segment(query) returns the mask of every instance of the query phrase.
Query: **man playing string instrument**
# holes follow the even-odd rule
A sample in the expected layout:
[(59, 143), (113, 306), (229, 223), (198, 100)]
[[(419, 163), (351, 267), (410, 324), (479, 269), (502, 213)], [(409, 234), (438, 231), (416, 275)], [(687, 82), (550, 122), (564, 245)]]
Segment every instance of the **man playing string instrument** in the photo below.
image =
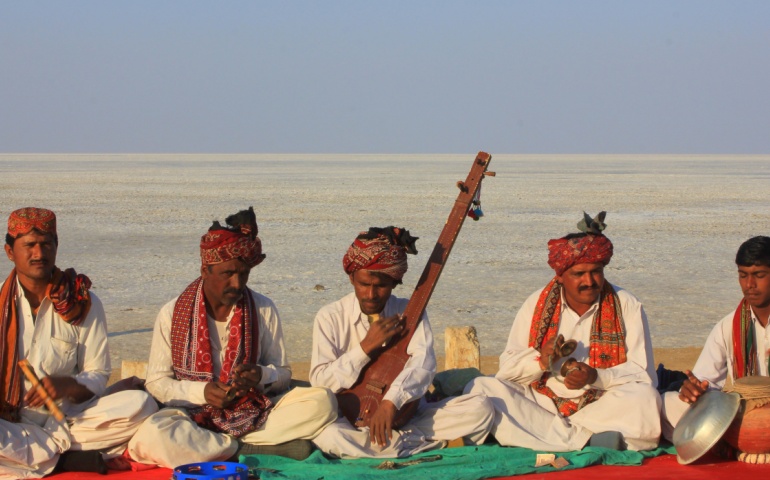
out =
[[(314, 324), (310, 379), (312, 385), (326, 387), (337, 393), (354, 385), (364, 369), (377, 355), (381, 354), (405, 328), (400, 315), (409, 301), (392, 295), (392, 290), (400, 283), (407, 270), (407, 253), (416, 253), (414, 239), (404, 228), (370, 228), (357, 237), (343, 258), (343, 266), (354, 291), (341, 299), (324, 307), (318, 312)], [(420, 401), (430, 385), (436, 372), (436, 360), (433, 348), (433, 338), (427, 315), (423, 315), (407, 347), (408, 359), (403, 369), (393, 381), (368, 425), (358, 429), (342, 416), (312, 441), (325, 453), (344, 458), (369, 457), (391, 458), (408, 456), (423, 451), (444, 446), (446, 442), (462, 437), (467, 444), (481, 444), (487, 436), (493, 415), (491, 405), (484, 395), (464, 395), (429, 404), (422, 400), (416, 414), (399, 430), (393, 429), (397, 411), (411, 401)]]
[[(101, 454), (118, 456), (124, 452), (128, 441), (145, 418), (157, 411), (157, 406), (150, 396), (139, 390), (128, 390), (103, 397), (111, 370), (107, 336), (106, 317), (100, 299), (90, 291), (91, 280), (71, 269), (61, 270), (56, 267), (58, 240), (55, 213), (46, 209), (29, 207), (13, 211), (8, 220), (5, 250), (14, 267), (0, 289), (0, 478), (38, 478), (52, 471), (59, 460), (68, 465), (72, 462), (80, 470), (107, 471)], [(25, 358), (32, 367), (45, 390), (34, 389), (16, 365)], [(46, 395), (56, 401), (65, 418), (61, 423), (44, 407)]]
[[(651, 449), (657, 445), (660, 432), (660, 399), (654, 387), (656, 383), (647, 319), (641, 304), (634, 296), (604, 280), (604, 269), (613, 255), (613, 244), (600, 232), (604, 229), (604, 211), (594, 220), (587, 216), (578, 225), (582, 232), (549, 241), (549, 264), (557, 274), (546, 287), (533, 293), (520, 308), (514, 320), (507, 345), (500, 359), (500, 366), (495, 378), (479, 377), (466, 386), (466, 391), (487, 393), (495, 405), (496, 415), (492, 433), (501, 444), (550, 451), (580, 450), (587, 443), (637, 450)], [(562, 339), (577, 341), (572, 352), (559, 352)], [(564, 361), (562, 354), (572, 357)], [(568, 362), (564, 370), (559, 367)]]
[(770, 236), (757, 236), (747, 240), (739, 247), (735, 260), (738, 270), (738, 281), (744, 296), (736, 309), (725, 316), (712, 330), (692, 371), (685, 371), (688, 376), (679, 392), (666, 392), (663, 397), (663, 435), (671, 441), (674, 428), (692, 403), (709, 389), (722, 390), (728, 377), (732, 382), (743, 377), (755, 375), (768, 376), (768, 362), (770, 358), (770, 329), (768, 325), (770, 318)]
[(181, 295), (162, 308), (157, 318), (151, 347), (146, 385), (147, 390), (166, 407), (145, 422), (129, 445), (129, 452), (135, 460), (171, 468), (187, 463), (233, 459), (240, 454), (274, 454), (299, 459), (309, 456), (312, 446), (308, 441), (336, 417), (336, 400), (326, 388), (297, 388), (286, 393), (291, 379), (278, 312), (271, 300), (247, 287), (250, 271), (265, 259), (253, 209), (249, 208), (227, 218), (225, 227), (216, 221), (200, 241), (201, 275), (187, 287)]

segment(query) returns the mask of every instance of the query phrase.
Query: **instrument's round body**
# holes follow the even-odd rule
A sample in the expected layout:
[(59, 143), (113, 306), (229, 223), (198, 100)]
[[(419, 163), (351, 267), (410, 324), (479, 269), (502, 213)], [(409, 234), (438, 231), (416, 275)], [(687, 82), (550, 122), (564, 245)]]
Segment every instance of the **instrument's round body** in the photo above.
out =
[(751, 454), (770, 454), (770, 403), (761, 407), (756, 408), (744, 414), (740, 411), (726, 432), (723, 438), (727, 443), (737, 450)]
[[(756, 376), (749, 376), (737, 379), (732, 388), (742, 396), (741, 408), (723, 437), (725, 441), (739, 452), (738, 459), (750, 463), (770, 463), (770, 377)], [(760, 405), (753, 408), (752, 405)]]
[[(351, 424), (360, 427), (368, 426), (369, 421), (379, 407), (387, 389), (402, 370), (409, 357), (405, 351), (406, 347), (404, 338), (399, 338), (393, 346), (381, 354), (377, 359), (378, 370), (370, 368), (371, 364), (365, 367), (358, 382), (352, 387), (336, 394), (338, 404), (341, 411)], [(395, 415), (393, 428), (397, 429), (406, 424), (416, 411), (419, 401), (413, 401), (404, 405)]]

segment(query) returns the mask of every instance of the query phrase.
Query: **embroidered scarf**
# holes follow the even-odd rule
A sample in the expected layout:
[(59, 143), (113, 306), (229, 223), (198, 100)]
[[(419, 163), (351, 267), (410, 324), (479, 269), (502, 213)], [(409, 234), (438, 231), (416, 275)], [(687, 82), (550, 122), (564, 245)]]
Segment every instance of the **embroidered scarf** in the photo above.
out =
[[(175, 304), (172, 320), (171, 339), (173, 368), (177, 379), (207, 382), (214, 381), (212, 356), (209, 331), (203, 293), (203, 279), (199, 277), (185, 289)], [(188, 410), (194, 421), (204, 428), (237, 436), (253, 431), (263, 425), (273, 404), (267, 396), (258, 392), (251, 392), (230, 407), (221, 409), (208, 405)], [(258, 313), (250, 291), (246, 288), (243, 296), (235, 306), (233, 315), (230, 321), (230, 329), (221, 370), (218, 380), (227, 384), (231, 383), (231, 372), (235, 366), (248, 362), (256, 364), (258, 357)]]
[[(619, 299), (611, 285), (605, 281), (599, 300), (599, 305), (592, 321), (588, 363), (592, 368), (608, 368), (626, 362), (625, 330)], [(530, 330), (529, 346), (538, 349), (558, 334), (559, 324), (562, 305), (561, 284), (554, 278), (542, 292), (535, 309)], [(545, 371), (539, 380), (532, 382), (531, 387), (552, 399), (558, 410), (564, 416), (570, 416), (585, 406), (599, 399), (605, 391), (593, 387), (587, 390), (577, 400), (559, 397), (545, 384), (552, 374)]]
[[(15, 268), (10, 273), (0, 290), (0, 357), (0, 387), (2, 391), (0, 398), (0, 418), (10, 421), (17, 421), (22, 398), (23, 379), (16, 365), (19, 359), (18, 344), (19, 327), (16, 303), (17, 289), (17, 276)], [(64, 321), (76, 326), (80, 325), (90, 310), (91, 300), (88, 290), (92, 284), (87, 276), (75, 273), (74, 269), (68, 269), (63, 272), (55, 267), (53, 271), (52, 278), (46, 290), (46, 295), (51, 301), (54, 309)]]
[(755, 334), (753, 324), (751, 308), (748, 302), (744, 298), (738, 306), (733, 317), (732, 328), (733, 358), (733, 370), (734, 380), (747, 376), (759, 375), (760, 371), (758, 367), (758, 359)]

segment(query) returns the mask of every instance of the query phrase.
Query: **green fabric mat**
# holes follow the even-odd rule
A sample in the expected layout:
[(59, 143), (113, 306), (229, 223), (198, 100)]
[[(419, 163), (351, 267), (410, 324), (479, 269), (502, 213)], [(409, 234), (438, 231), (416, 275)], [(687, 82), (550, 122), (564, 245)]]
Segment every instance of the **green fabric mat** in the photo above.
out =
[[(437, 450), (426, 452), (403, 459), (390, 459), (397, 464), (416, 459), (441, 455), (441, 460), (402, 467), (394, 470), (381, 470), (374, 468), (387, 460), (381, 459), (358, 459), (350, 460), (328, 459), (317, 450), (303, 462), (276, 456), (260, 455), (241, 456), (239, 460), (249, 466), (251, 474), (263, 479), (332, 480), (377, 480), (391, 478), (422, 480), (473, 480), (538, 472), (542, 473), (556, 470), (553, 466), (534, 467), (537, 453), (549, 453), (514, 447), (501, 447), (497, 445), (483, 445)], [(575, 469), (594, 465), (641, 465), (644, 459), (666, 454), (675, 454), (674, 446), (667, 446), (648, 451), (617, 451), (603, 448), (587, 447), (580, 451), (555, 453), (557, 457), (564, 457), (570, 464), (559, 470)]]

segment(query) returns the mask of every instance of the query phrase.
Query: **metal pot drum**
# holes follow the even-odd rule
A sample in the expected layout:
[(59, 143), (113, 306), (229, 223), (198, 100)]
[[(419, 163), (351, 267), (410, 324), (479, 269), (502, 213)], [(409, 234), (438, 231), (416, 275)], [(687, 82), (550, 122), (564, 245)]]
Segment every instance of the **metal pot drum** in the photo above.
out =
[(709, 451), (722, 437), (730, 426), (740, 406), (740, 394), (717, 391), (707, 391), (696, 401), (680, 420), (673, 433), (673, 441), (677, 454), (677, 461), (683, 465), (692, 463)]

